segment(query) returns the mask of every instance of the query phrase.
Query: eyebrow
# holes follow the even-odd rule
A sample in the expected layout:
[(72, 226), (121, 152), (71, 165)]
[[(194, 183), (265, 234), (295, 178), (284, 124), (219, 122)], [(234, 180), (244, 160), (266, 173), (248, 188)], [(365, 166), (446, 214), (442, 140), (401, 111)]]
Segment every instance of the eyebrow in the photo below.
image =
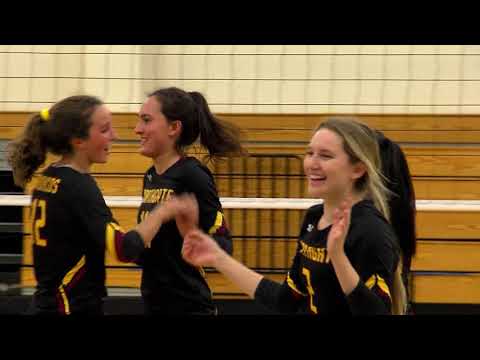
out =
[[(325, 153), (334, 154), (334, 152), (328, 149), (322, 148), (318, 149), (316, 151), (321, 153)], [(313, 147), (310, 145), (309, 145), (304, 149), (307, 150), (313, 151)]]

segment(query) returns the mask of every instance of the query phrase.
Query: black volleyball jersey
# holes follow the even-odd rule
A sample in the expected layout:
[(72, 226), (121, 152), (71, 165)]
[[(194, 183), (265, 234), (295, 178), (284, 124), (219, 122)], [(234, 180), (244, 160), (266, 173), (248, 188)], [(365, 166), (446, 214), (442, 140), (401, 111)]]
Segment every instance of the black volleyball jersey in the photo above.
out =
[(326, 250), (327, 240), (331, 226), (321, 230), (316, 229), (323, 212), (323, 204), (311, 207), (306, 213), (300, 233), (296, 254), (285, 281), (281, 288), (275, 286), (267, 279), (262, 280), (256, 292), (256, 299), (281, 311), (295, 311), (316, 314), (341, 315), (374, 313), (385, 314), (391, 312), (391, 292), (394, 273), (399, 260), (399, 250), (392, 228), (370, 200), (364, 200), (352, 206), (350, 227), (345, 242), (345, 253), (360, 278), (360, 283), (348, 297), (343, 293)]
[(143, 242), (138, 234), (134, 230), (125, 234), (114, 219), (93, 177), (65, 166), (60, 167), (50, 166), (40, 176), (33, 191), (31, 210), (34, 271), (37, 282), (37, 289), (34, 296), (37, 309), (65, 314), (71, 314), (97, 303), (106, 295), (105, 280), (105, 251), (107, 247), (121, 262), (133, 261), (144, 248)]
[[(144, 251), (138, 262), (143, 268), (141, 290), (146, 306), (155, 309), (155, 313), (177, 314), (188, 313), (203, 313), (213, 311), (211, 292), (205, 279), (205, 274), (202, 268), (195, 267), (184, 261), (181, 255), (183, 240), (173, 219), (163, 224), (151, 243), (151, 247)], [(214, 238), (227, 253), (232, 253), (232, 241), (226, 225), (213, 177), (209, 169), (193, 157), (183, 157), (159, 176), (153, 166), (144, 175), (142, 203), (139, 209), (137, 220), (139, 222), (158, 204), (168, 199), (172, 194), (193, 193), (198, 201), (199, 211), (199, 227)]]

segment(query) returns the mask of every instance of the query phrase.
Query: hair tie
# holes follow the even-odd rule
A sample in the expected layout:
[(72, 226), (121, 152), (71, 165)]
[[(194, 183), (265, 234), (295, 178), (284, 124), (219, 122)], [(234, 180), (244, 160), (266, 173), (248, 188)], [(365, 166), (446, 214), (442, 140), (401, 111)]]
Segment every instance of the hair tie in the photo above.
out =
[(49, 109), (47, 108), (45, 108), (40, 111), (40, 115), (43, 121), (48, 121), (50, 118)]

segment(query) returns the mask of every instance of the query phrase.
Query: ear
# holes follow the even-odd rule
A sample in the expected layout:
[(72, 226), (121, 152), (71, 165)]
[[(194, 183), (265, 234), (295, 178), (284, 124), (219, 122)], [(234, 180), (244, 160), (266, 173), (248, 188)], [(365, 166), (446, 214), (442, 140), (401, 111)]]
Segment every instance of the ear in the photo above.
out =
[(73, 148), (74, 151), (80, 150), (84, 148), (85, 141), (79, 138), (72, 138), (71, 140), (71, 144)]
[(367, 171), (366, 165), (363, 162), (359, 161), (353, 166), (352, 180), (353, 179), (355, 180), (361, 178)]
[(174, 120), (169, 123), (169, 132), (168, 134), (173, 137), (178, 136), (179, 136), (182, 130), (182, 122), (179, 120)]

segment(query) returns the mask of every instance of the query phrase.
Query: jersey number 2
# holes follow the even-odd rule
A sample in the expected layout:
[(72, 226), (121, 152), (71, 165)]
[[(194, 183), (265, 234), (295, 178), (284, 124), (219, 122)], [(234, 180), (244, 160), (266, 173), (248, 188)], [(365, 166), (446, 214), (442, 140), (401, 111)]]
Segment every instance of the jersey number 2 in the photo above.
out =
[(307, 289), (310, 296), (310, 307), (313, 313), (317, 314), (318, 312), (317, 308), (314, 304), (314, 299), (313, 301), (314, 294), (314, 290), (312, 286), (311, 281), (310, 270), (306, 268), (302, 268), (302, 274), (306, 277), (307, 285)]
[[(35, 245), (45, 247), (47, 246), (47, 240), (41, 238), (40, 233), (41, 228), (45, 227), (46, 221), (46, 201), (41, 199), (34, 199), (32, 205), (32, 230), (33, 241)], [(37, 209), (39, 209), (41, 214), (37, 217)]]

